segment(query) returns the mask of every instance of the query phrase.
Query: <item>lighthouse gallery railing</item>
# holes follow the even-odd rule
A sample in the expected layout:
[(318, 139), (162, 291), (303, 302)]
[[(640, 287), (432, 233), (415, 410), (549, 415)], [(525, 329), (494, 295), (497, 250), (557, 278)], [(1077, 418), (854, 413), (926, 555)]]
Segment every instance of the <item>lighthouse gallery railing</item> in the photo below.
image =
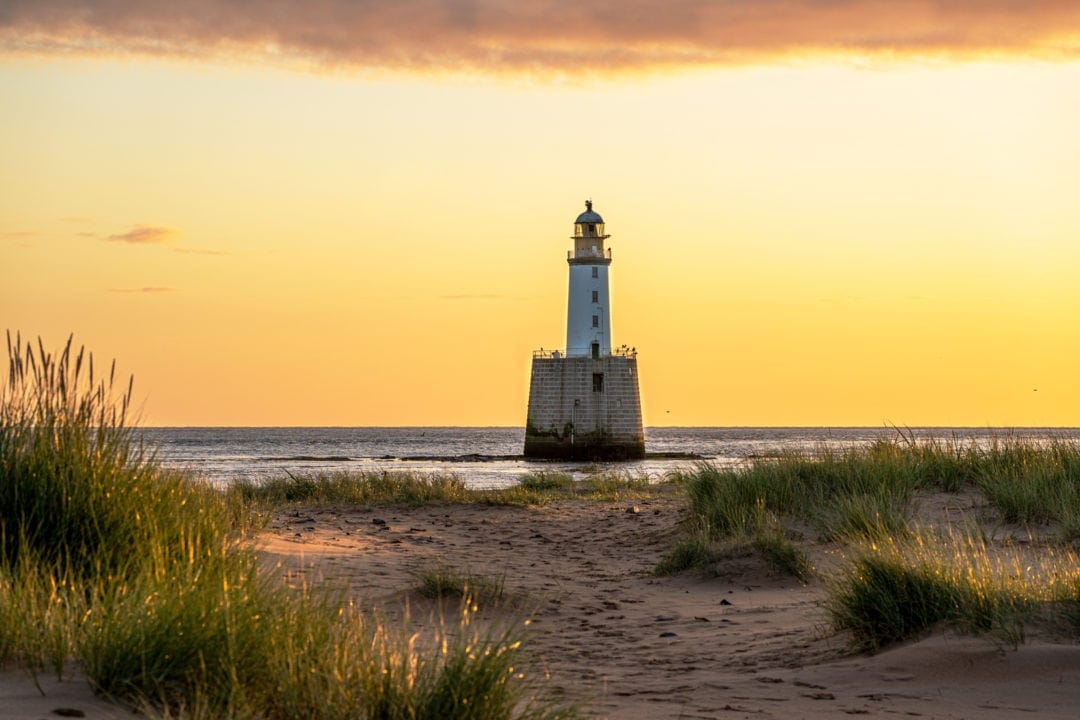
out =
[[(544, 359), (555, 359), (568, 357), (564, 350), (546, 350), (542, 348), (533, 351), (533, 358)], [(620, 346), (611, 350), (610, 355), (623, 357), (636, 358), (637, 352), (636, 348), (624, 346)]]
[(604, 250), (585, 250), (579, 251), (571, 250), (567, 251), (567, 259), (570, 260), (579, 259), (598, 258), (612, 260), (612, 253), (610, 248)]

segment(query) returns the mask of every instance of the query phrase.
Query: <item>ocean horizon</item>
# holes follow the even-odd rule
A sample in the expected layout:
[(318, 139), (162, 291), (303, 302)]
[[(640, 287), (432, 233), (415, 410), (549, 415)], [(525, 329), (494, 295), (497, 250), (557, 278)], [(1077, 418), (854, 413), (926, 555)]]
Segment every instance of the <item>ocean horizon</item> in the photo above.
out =
[(430, 474), (456, 474), (472, 487), (503, 487), (516, 483), (522, 475), (540, 470), (558, 470), (578, 477), (601, 470), (647, 476), (656, 480), (701, 461), (730, 467), (778, 452), (813, 452), (822, 448), (841, 449), (893, 438), (987, 444), (1007, 439), (1047, 442), (1055, 440), (1080, 441), (1080, 427), (847, 426), (646, 426), (646, 459), (616, 462), (548, 461), (523, 458), (524, 426), (141, 426), (135, 431), (159, 463), (222, 485), (238, 480), (262, 480), (291, 475), (308, 475), (343, 472), (396, 471)]

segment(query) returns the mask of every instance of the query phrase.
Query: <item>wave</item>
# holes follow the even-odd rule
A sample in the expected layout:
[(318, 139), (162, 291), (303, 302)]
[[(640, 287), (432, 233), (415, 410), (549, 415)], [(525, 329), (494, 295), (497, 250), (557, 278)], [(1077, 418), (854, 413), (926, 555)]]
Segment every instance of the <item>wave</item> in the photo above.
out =
[[(501, 462), (526, 460), (523, 454), (488, 454), (469, 453), (452, 455), (405, 455), (401, 456), (387, 455), (354, 458), (349, 456), (325, 455), (266, 456), (254, 458), (255, 462), (284, 462), (288, 461), (319, 462), (345, 462), (367, 460), (421, 462)], [(645, 459), (673, 459), (702, 460), (709, 459), (709, 456), (686, 452), (648, 452)]]
[(331, 456), (298, 455), (296, 456), (269, 456), (252, 458), (257, 462), (280, 462), (284, 461), (343, 462), (351, 461), (356, 459), (348, 456)]

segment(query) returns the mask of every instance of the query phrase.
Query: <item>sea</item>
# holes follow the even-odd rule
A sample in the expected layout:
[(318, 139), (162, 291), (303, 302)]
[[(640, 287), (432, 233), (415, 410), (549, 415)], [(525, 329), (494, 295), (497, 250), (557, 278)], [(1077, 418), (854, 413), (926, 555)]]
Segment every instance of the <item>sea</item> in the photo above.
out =
[(1080, 428), (845, 427), (646, 427), (646, 459), (603, 463), (527, 460), (523, 457), (524, 427), (150, 427), (137, 430), (143, 443), (161, 465), (181, 469), (222, 487), (239, 479), (257, 481), (282, 477), (369, 471), (404, 471), (423, 474), (455, 474), (473, 488), (510, 487), (528, 473), (549, 470), (567, 472), (577, 479), (598, 471), (624, 473), (660, 480), (675, 472), (705, 462), (724, 467), (741, 466), (760, 458), (788, 451), (808, 453), (862, 446), (882, 439), (937, 440), (986, 445), (1011, 438), (1038, 443), (1060, 440), (1080, 442)]

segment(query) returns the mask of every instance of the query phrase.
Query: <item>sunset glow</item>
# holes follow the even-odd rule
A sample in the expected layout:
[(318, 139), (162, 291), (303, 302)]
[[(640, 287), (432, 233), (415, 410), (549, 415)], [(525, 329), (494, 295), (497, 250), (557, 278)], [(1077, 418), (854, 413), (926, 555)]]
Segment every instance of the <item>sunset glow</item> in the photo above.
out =
[(613, 341), (638, 348), (645, 425), (1080, 425), (1080, 9), (1073, 2), (759, 2), (756, 15), (734, 15), (740, 3), (644, 3), (634, 16), (617, 3), (522, 3), (513, 13), (477, 3), (318, 3), (318, 14), (300, 3), (272, 0), (250, 19), (206, 1), (179, 17), (172, 3), (14, 2), (0, 20), (0, 316), (3, 326), (57, 346), (69, 335), (133, 375), (150, 425), (523, 425), (532, 350), (558, 347), (565, 339), (567, 263), (574, 218), (591, 197), (611, 232)]

